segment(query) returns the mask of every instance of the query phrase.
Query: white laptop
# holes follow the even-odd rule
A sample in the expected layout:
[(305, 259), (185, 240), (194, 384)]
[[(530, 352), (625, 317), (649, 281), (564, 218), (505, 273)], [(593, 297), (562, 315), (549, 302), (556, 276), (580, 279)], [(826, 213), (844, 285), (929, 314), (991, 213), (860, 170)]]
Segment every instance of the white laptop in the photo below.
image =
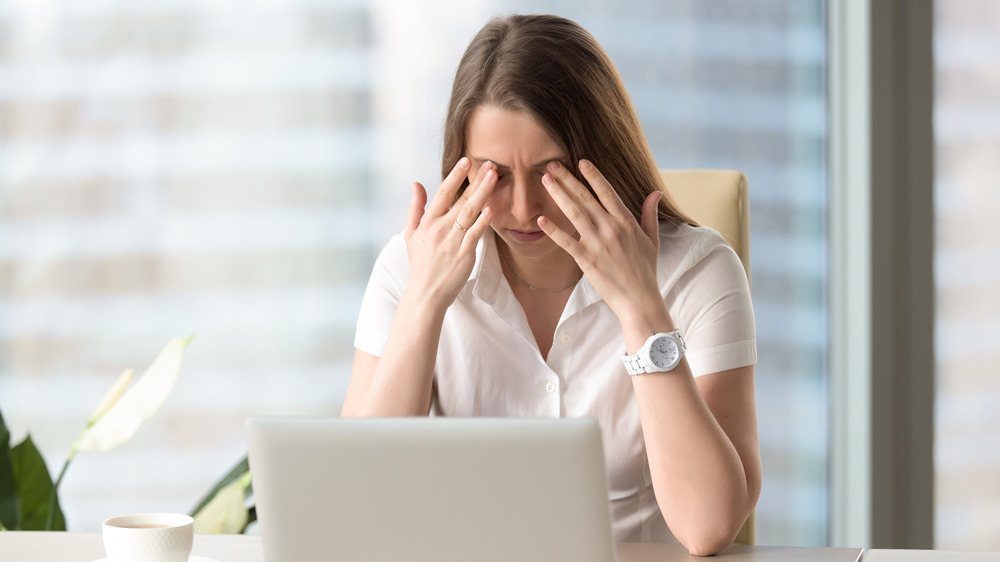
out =
[(353, 419), (323, 418), (249, 418), (245, 425), (258, 520), (266, 562), (298, 562), (324, 560), (406, 562), (533, 562), (613, 562), (614, 552), (600, 430), (590, 419), (405, 418)]

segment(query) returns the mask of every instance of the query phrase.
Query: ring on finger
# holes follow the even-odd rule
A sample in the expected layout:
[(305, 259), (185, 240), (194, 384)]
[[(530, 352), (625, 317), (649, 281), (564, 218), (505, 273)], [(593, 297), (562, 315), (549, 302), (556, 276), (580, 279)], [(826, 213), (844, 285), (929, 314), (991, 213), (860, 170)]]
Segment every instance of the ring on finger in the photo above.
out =
[(462, 232), (466, 232), (468, 229), (467, 227), (463, 227), (456, 219), (454, 222), (454, 226), (461, 230)]

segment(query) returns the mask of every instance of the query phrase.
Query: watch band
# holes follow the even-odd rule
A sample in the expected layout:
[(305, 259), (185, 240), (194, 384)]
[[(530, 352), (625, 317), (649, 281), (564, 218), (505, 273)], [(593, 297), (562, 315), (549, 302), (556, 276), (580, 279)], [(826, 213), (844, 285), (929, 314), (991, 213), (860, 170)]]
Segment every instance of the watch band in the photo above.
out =
[(629, 375), (635, 375), (648, 373), (647, 366), (648, 366), (644, 360), (641, 360), (640, 356), (638, 354), (634, 355), (627, 355), (623, 356), (623, 363)]

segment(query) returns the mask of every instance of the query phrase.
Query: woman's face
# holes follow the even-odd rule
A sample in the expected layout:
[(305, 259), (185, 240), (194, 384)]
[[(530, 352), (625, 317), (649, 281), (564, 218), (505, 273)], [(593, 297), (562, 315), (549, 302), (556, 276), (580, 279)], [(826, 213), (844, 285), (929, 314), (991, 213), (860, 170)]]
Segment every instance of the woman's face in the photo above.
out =
[(487, 203), (494, 211), (491, 227), (507, 246), (513, 255), (534, 258), (550, 256), (555, 252), (566, 253), (542, 232), (537, 223), (538, 216), (545, 216), (567, 233), (576, 237), (576, 230), (548, 193), (541, 180), (546, 171), (546, 164), (554, 160), (571, 169), (566, 152), (535, 120), (526, 114), (488, 106), (482, 106), (473, 112), (466, 129), (466, 156), (470, 158), (473, 173), (477, 173), (484, 162), (489, 161), (498, 167), (498, 182)]

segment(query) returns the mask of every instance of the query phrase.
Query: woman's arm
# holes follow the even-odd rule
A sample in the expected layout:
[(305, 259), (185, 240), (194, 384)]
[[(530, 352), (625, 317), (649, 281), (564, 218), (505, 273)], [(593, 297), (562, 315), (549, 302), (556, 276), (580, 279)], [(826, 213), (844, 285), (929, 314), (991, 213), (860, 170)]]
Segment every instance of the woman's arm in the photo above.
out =
[(416, 184), (404, 231), (409, 267), (409, 279), (401, 297), (381, 358), (357, 350), (348, 390), (342, 410), (341, 416), (421, 416), (429, 413), (434, 366), (445, 312), (455, 299), (468, 279), (475, 262), (475, 250), (479, 240), (489, 227), (492, 211), (485, 204), (496, 183), (497, 173), (493, 164), (486, 162), (457, 202), (451, 204), (469, 171), (470, 164), (467, 158), (462, 158), (446, 179), (425, 212), (427, 197), (423, 186)]
[(386, 345), (381, 358), (356, 349), (350, 382), (341, 413), (342, 417), (411, 416), (427, 416), (430, 410), (433, 373), (443, 319), (444, 311), (418, 299), (414, 302), (408, 301), (405, 295), (396, 312)]
[[(755, 408), (753, 367), (749, 366), (694, 378), (686, 359), (671, 371), (631, 376), (639, 411), (654, 490), (663, 516), (675, 537), (694, 555), (711, 555), (730, 544), (755, 506), (760, 493), (761, 473)], [(637, 351), (652, 332), (672, 332), (675, 328), (665, 304), (658, 292), (649, 302), (626, 307), (620, 316), (628, 354)]]
[(730, 544), (755, 506), (760, 493), (761, 471), (753, 393), (753, 366), (693, 378), (687, 368), (668, 372), (633, 376), (633, 381), (654, 489), (663, 516), (674, 535), (693, 555), (711, 555)]
[[(686, 359), (670, 372), (632, 376), (653, 484), (661, 511), (674, 536), (694, 555), (709, 555), (719, 551), (731, 542), (758, 500), (761, 476), (753, 391), (753, 367), (701, 376), (696, 383)], [(659, 241), (656, 214), (659, 193), (651, 194), (644, 202), (641, 225), (637, 223), (613, 189), (591, 163), (582, 160), (579, 167), (600, 202), (562, 166), (554, 164), (542, 182), (581, 235), (577, 241), (542, 217), (538, 223), (549, 236), (574, 257), (593, 285), (618, 318), (622, 328), (628, 353), (635, 353), (653, 332), (670, 332), (676, 328), (657, 286), (656, 263)]]

